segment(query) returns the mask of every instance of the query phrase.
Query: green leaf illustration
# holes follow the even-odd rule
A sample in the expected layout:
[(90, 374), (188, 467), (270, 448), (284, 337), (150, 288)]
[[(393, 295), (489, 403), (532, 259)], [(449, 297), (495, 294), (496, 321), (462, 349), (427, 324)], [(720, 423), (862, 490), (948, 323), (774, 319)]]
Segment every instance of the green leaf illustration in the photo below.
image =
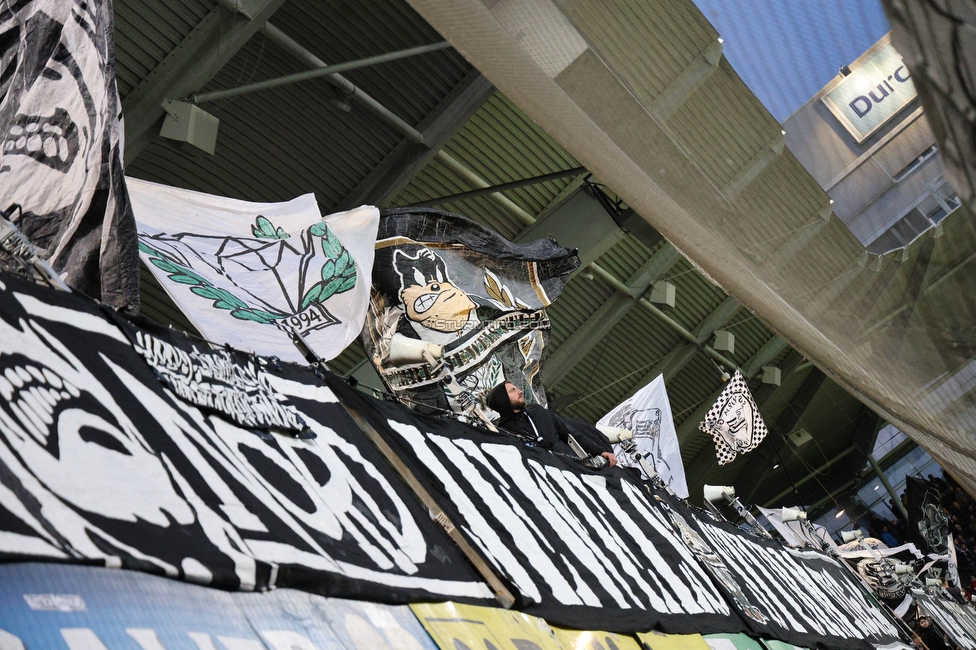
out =
[[(190, 291), (196, 295), (213, 301), (212, 307), (229, 311), (233, 318), (269, 324), (281, 318), (286, 314), (277, 314), (248, 306), (245, 302), (224, 288), (215, 287), (212, 283), (189, 268), (169, 258), (163, 253), (140, 241), (139, 250), (150, 256), (149, 260), (153, 265), (167, 273), (170, 280), (182, 284), (190, 285)], [(287, 234), (280, 228), (275, 232), (276, 238), (288, 238)], [(269, 229), (271, 224), (265, 220)], [(257, 226), (264, 227), (259, 222)]]
[(280, 227), (276, 228), (266, 217), (260, 215), (256, 217), (255, 223), (252, 227), (252, 233), (255, 237), (263, 239), (286, 239), (291, 236)]

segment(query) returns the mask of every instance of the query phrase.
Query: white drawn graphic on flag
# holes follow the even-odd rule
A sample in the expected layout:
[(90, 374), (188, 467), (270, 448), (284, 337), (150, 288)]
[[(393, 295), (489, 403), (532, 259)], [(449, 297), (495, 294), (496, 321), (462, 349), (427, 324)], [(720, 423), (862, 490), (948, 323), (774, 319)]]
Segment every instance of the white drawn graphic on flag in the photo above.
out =
[(745, 380), (740, 372), (736, 371), (726, 387), (708, 412), (704, 421), (699, 424), (699, 429), (712, 436), (716, 446), (716, 452), (719, 466), (733, 461), (738, 453), (746, 453), (756, 448), (766, 436), (767, 430)]
[[(681, 498), (689, 497), (685, 474), (663, 375), (657, 377), (627, 400), (616, 407), (599, 420), (597, 424), (628, 429), (633, 432), (636, 449), (652, 466), (670, 488)], [(623, 450), (623, 445), (614, 445), (614, 452), (622, 466), (640, 468), (634, 454)]]
[(165, 290), (204, 337), (217, 342), (290, 361), (305, 361), (290, 338), (293, 331), (301, 335), (320, 359), (333, 359), (360, 333), (367, 306), (378, 210), (370, 205), (323, 218), (311, 193), (284, 203), (251, 203), (128, 179), (130, 193), (138, 224), (140, 255)]
[(135, 249), (135, 224), (128, 206), (122, 172), (123, 130), (115, 70), (112, 37), (113, 8), (109, 0), (35, 0), (2, 3), (0, 22), (0, 210), (18, 203), (23, 212), (14, 216), (16, 224), (69, 285), (119, 309), (138, 305), (138, 260)]

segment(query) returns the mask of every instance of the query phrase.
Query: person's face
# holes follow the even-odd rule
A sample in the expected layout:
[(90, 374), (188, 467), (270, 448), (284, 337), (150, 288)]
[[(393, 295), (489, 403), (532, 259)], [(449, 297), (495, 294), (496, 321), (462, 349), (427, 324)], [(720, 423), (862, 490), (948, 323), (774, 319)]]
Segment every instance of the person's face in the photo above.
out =
[(523, 391), (516, 387), (513, 383), (507, 382), (506, 387), (507, 394), (511, 405), (514, 409), (523, 409), (526, 404), (524, 397)]

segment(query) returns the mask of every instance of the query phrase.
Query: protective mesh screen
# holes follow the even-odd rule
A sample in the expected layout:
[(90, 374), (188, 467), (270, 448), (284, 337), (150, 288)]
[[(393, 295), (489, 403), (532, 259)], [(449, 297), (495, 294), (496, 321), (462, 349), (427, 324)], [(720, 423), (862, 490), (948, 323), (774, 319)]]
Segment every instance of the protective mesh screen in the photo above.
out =
[(970, 85), (964, 21), (923, 0), (898, 2), (892, 39), (882, 6), (871, 2), (749, 3), (679, 0), (538, 0), (547, 8), (533, 13), (530, 29), (508, 2), (412, 0), (411, 4), (505, 94), (702, 269), (832, 377), (918, 441), (972, 493), (976, 493), (976, 317), (976, 242), (968, 171), (973, 159)]

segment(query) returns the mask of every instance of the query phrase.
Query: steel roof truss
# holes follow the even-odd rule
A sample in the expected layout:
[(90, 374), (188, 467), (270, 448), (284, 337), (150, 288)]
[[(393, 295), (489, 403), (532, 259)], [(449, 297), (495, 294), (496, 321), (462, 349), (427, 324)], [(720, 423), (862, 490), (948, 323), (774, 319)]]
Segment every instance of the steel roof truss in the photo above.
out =
[(125, 117), (125, 163), (131, 163), (159, 132), (155, 127), (164, 115), (162, 101), (182, 98), (204, 86), (248, 41), (284, 2), (284, 0), (254, 0), (248, 4), (248, 13), (254, 17), (230, 11), (221, 4), (214, 7), (190, 32), (123, 100), (123, 113)]
[(365, 204), (373, 204), (382, 207), (388, 206), (415, 175), (419, 173), (465, 122), (494, 94), (495, 90), (491, 83), (476, 70), (472, 70), (465, 78), (421, 123), (423, 145), (406, 137), (335, 208), (342, 210)]

